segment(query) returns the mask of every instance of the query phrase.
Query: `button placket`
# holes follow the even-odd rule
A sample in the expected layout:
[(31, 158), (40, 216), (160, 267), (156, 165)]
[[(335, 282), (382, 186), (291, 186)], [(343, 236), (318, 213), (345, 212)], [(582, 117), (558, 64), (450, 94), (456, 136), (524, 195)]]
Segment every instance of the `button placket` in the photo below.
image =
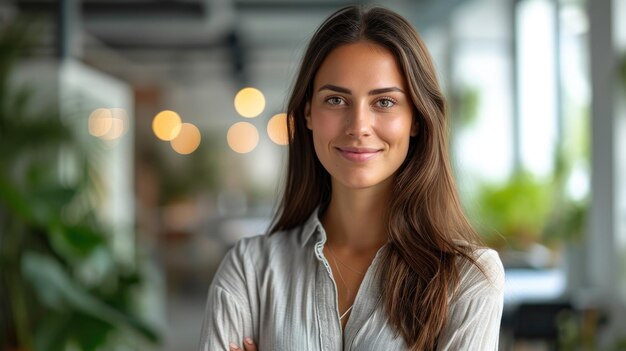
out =
[(363, 332), (363, 328), (367, 320), (371, 318), (375, 311), (379, 306), (382, 298), (378, 284), (377, 278), (375, 274), (378, 268), (379, 262), (379, 256), (384, 248), (380, 248), (377, 252), (370, 266), (367, 271), (363, 281), (362, 286), (356, 296), (355, 303), (359, 302), (346, 326), (346, 334), (345, 345), (347, 345), (346, 350), (352, 350), (357, 336)]
[[(329, 350), (343, 350), (343, 334), (339, 317), (338, 301), (338, 294), (331, 268), (323, 253), (323, 249), (326, 239), (323, 229), (318, 228), (317, 233), (320, 237), (314, 248), (315, 254), (318, 259), (323, 265), (326, 271), (327, 276), (329, 280), (322, 279), (323, 273), (318, 275), (317, 288), (319, 293), (318, 297), (321, 308), (322, 314), (324, 316), (327, 327), (335, 328), (335, 331), (323, 336), (324, 341), (324, 346)], [(322, 272), (320, 267), (319, 273)]]

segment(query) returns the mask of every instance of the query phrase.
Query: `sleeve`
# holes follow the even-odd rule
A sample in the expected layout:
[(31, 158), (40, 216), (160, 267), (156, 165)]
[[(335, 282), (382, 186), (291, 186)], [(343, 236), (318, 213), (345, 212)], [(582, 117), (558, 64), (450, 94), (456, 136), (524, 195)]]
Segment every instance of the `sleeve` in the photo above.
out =
[(447, 320), (440, 335), (437, 350), (442, 351), (463, 350), (494, 351), (498, 350), (499, 333), (503, 307), (504, 277), (504, 270), (498, 255), (494, 250), (487, 249), (481, 251), (476, 260), (482, 270), (469, 262), (465, 262), (460, 270), (461, 276), (461, 281), (457, 290), (452, 299)]
[(249, 336), (255, 339), (250, 306), (246, 279), (253, 279), (246, 270), (244, 265), (245, 249), (245, 239), (239, 241), (233, 248), (229, 250), (220, 264), (209, 287), (199, 347), (199, 351), (229, 351), (228, 343), (233, 342), (242, 347), (243, 337)]

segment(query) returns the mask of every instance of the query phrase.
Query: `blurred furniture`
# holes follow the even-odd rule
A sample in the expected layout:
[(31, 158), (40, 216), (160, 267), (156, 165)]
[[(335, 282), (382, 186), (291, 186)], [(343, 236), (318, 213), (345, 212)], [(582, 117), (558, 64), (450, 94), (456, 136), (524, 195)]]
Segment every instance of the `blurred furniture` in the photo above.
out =
[(520, 341), (542, 341), (546, 343), (550, 350), (559, 350), (559, 330), (558, 323), (560, 315), (564, 313), (573, 313), (573, 308), (570, 302), (564, 301), (548, 301), (540, 302), (524, 302), (517, 306), (512, 315), (512, 335), (513, 343)]

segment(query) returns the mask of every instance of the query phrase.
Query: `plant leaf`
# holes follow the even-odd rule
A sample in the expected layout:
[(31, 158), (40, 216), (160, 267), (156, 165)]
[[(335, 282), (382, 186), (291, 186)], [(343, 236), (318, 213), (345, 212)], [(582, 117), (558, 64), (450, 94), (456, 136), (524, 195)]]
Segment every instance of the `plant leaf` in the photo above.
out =
[(15, 187), (2, 177), (0, 173), (0, 199), (9, 209), (14, 212), (12, 213), (21, 219), (26, 222), (34, 222), (34, 216), (32, 212), (26, 197)]
[(89, 255), (94, 250), (102, 245), (106, 244), (106, 238), (100, 233), (82, 224), (70, 226), (59, 225), (52, 225), (49, 234), (52, 245), (57, 252), (64, 257), (73, 262), (75, 258), (83, 258)]
[[(28, 252), (24, 254), (22, 270), (24, 276), (35, 287), (38, 294), (54, 292), (56, 296), (58, 296), (68, 305), (81, 312), (94, 318), (123, 328), (142, 336), (147, 339), (154, 342), (158, 340), (158, 334), (149, 326), (132, 315), (124, 313), (106, 304), (81, 287), (71, 278), (67, 274), (58, 262), (47, 256), (33, 252)], [(52, 308), (55, 306), (48, 306)]]

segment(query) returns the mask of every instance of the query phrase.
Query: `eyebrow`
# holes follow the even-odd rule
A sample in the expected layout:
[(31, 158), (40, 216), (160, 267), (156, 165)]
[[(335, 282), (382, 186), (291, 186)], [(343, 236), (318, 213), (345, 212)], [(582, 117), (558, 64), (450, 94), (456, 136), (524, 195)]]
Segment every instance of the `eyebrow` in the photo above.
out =
[[(398, 92), (405, 93), (403, 90), (397, 87), (387, 87), (383, 88), (375, 89), (369, 91), (367, 95), (376, 95), (391, 92)], [(318, 91), (326, 90), (330, 90), (342, 93), (348, 94), (352, 94), (351, 90), (338, 86), (330, 84), (326, 84), (321, 87)]]

